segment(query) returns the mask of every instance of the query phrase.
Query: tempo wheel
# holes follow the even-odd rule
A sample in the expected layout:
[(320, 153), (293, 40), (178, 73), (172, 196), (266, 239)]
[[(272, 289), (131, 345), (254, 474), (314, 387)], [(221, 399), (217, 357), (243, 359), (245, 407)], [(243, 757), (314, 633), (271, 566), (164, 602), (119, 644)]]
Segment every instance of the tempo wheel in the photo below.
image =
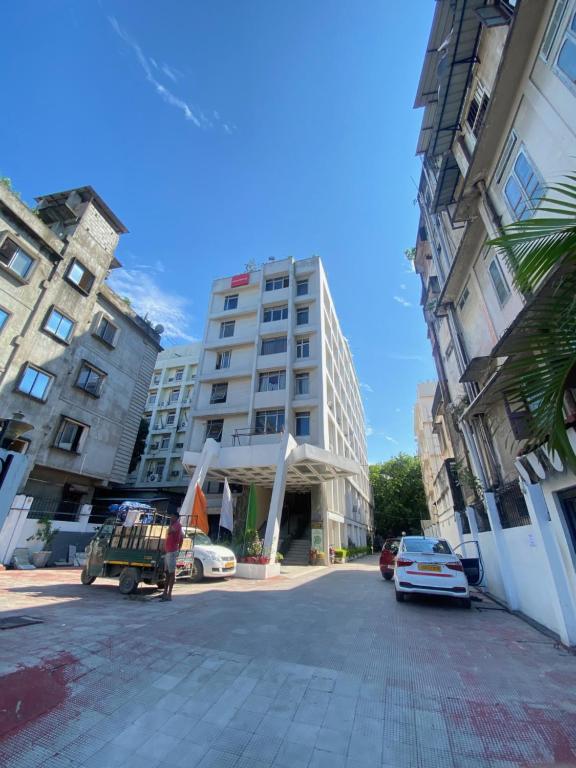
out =
[(383, 577), (386, 581), (390, 581), (392, 578), (393, 574), (389, 572), (385, 572), (383, 575)]
[(126, 595), (135, 593), (137, 590), (139, 579), (139, 574), (137, 569), (129, 567), (124, 569), (121, 573), (119, 579), (119, 590), (122, 594)]
[(86, 567), (84, 566), (81, 572), (81, 576), (80, 576), (82, 584), (87, 586), (92, 584), (95, 581), (96, 577), (94, 576), (89, 576), (88, 572)]
[(395, 590), (395, 597), (397, 602), (404, 602), (405, 600), (405, 594), (397, 590)]
[(470, 597), (466, 598), (462, 598), (460, 601), (460, 604), (462, 608), (466, 609), (470, 609), (471, 607), (471, 601)]
[(199, 559), (195, 558), (194, 561), (190, 576), (190, 581), (196, 583), (202, 581), (204, 577), (204, 571), (202, 563)]

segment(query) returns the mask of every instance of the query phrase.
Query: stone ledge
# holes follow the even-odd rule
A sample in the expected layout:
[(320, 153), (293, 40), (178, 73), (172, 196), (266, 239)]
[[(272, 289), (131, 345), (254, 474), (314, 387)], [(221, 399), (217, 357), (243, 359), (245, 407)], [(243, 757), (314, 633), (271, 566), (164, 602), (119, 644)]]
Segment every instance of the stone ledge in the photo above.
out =
[(275, 577), (280, 575), (280, 564), (278, 563), (265, 564), (245, 563), (237, 563), (236, 577), (246, 579), (252, 579), (261, 580)]

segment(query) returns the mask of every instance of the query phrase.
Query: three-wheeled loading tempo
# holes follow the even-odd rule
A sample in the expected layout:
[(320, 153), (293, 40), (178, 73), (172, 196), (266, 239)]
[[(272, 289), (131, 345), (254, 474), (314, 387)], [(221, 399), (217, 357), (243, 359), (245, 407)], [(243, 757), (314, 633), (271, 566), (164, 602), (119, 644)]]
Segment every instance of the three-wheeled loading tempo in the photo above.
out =
[[(81, 573), (82, 584), (90, 585), (98, 578), (117, 578), (119, 582), (119, 589), (122, 594), (136, 593), (139, 583), (156, 586), (163, 589), (165, 580), (164, 555), (164, 546), (169, 524), (168, 517), (145, 504), (126, 503), (117, 508), (116, 517), (107, 519), (86, 548), (87, 559)], [(185, 536), (178, 558), (176, 578), (189, 578), (194, 566), (194, 534), (196, 529), (186, 520), (181, 520)]]

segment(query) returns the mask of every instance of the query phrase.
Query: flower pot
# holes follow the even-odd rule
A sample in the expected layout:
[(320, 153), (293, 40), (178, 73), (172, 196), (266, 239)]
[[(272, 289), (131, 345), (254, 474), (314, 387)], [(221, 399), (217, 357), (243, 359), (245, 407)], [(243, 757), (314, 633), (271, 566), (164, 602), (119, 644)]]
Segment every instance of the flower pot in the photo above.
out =
[(42, 568), (46, 566), (50, 557), (52, 553), (51, 551), (42, 551), (38, 552), (32, 553), (31, 558), (33, 565), (38, 568)]

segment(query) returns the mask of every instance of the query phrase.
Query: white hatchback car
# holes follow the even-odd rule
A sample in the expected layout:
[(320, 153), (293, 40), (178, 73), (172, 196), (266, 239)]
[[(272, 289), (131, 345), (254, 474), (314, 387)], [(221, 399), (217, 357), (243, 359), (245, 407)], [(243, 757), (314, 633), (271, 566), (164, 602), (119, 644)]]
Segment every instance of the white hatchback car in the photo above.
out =
[(183, 573), (185, 569), (190, 570), (190, 580), (197, 582), (205, 578), (219, 578), (232, 576), (236, 574), (237, 561), (234, 552), (226, 547), (213, 543), (209, 537), (200, 530), (187, 528), (184, 533), (194, 532), (194, 546), (193, 555), (194, 559), (192, 568), (190, 569), (189, 560), (182, 558), (183, 562), (177, 563)]
[(421, 536), (404, 536), (400, 542), (395, 564), (394, 579), (396, 600), (402, 602), (408, 594), (421, 594), (440, 595), (458, 598), (463, 607), (470, 608), (471, 602), (468, 582), (461, 563), (446, 540)]

